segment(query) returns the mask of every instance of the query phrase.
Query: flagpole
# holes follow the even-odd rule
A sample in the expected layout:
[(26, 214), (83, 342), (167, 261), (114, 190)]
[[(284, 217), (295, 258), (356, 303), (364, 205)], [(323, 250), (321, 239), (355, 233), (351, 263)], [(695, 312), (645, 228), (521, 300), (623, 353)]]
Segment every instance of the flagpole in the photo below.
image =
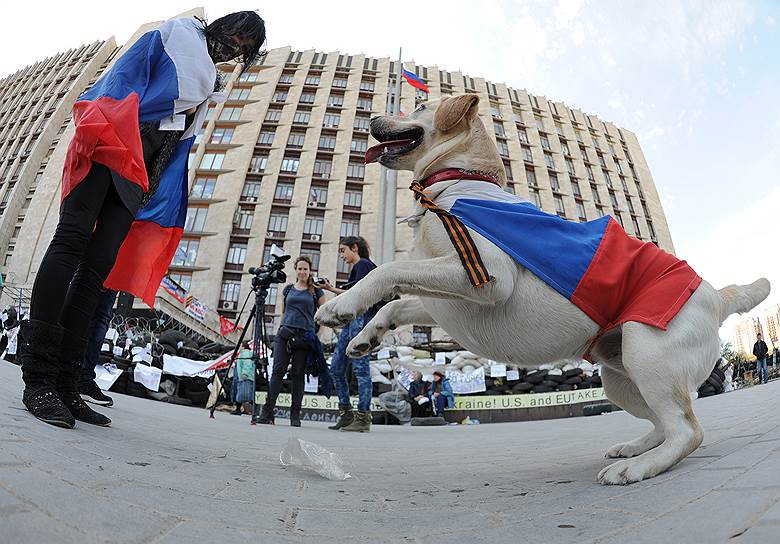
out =
[[(395, 258), (395, 248), (397, 212), (397, 171), (393, 170), (387, 170), (386, 179), (385, 203), (383, 237), (383, 250), (382, 252), (383, 262), (392, 262)], [(399, 116), (401, 109), (401, 80), (403, 67), (402, 60), (402, 48), (399, 48), (399, 56), (396, 73), (395, 92), (395, 98), (393, 106), (393, 116)]]

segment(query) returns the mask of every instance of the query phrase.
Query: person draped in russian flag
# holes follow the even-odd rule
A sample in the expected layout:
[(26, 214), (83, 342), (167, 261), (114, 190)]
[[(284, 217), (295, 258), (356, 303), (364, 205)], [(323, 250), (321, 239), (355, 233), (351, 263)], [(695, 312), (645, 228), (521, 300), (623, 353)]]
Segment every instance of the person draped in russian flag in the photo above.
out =
[(203, 123), (210, 101), (220, 101), (216, 63), (240, 59), (245, 69), (257, 59), (265, 42), (265, 23), (256, 12), (247, 11), (228, 14), (210, 24), (195, 17), (171, 19), (141, 36), (73, 106), (75, 132), (68, 148), (63, 169), (60, 215), (56, 231), (38, 270), (31, 297), (30, 321), (24, 324), (18, 337), (24, 384), (23, 404), (36, 418), (56, 426), (73, 428), (76, 420), (107, 427), (111, 419), (89, 409), (78, 394), (77, 381), (86, 344), (86, 333), (104, 287), (130, 292), (152, 305), (157, 288), (176, 250), (183, 231), (187, 206), (187, 159), (197, 131)]

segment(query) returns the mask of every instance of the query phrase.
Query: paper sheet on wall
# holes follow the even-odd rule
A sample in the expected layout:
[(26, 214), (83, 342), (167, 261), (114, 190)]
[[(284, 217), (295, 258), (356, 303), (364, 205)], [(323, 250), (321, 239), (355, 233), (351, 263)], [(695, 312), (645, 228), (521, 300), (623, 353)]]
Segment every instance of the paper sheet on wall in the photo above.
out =
[(134, 381), (142, 384), (148, 389), (155, 392), (159, 390), (159, 386), (163, 370), (140, 363), (135, 365), (134, 374)]
[(438, 364), (446, 364), (446, 354), (443, 352), (436, 352), (435, 355), (435, 363)]
[(505, 377), (507, 374), (506, 364), (492, 363), (489, 368), (490, 372), (490, 376), (494, 378), (497, 377)]
[(317, 393), (318, 389), (318, 377), (312, 376), (308, 376), (305, 384), (304, 391), (310, 393)]
[(380, 349), (377, 353), (377, 358), (378, 360), (389, 359), (390, 357), (390, 350), (387, 348), (382, 348), (384, 349)]
[(116, 342), (119, 336), (118, 331), (115, 329), (112, 328), (108, 329), (105, 335), (105, 339), (112, 341), (112, 342)]
[(519, 371), (515, 369), (511, 369), (506, 371), (506, 377), (507, 381), (514, 381), (519, 380)]
[(101, 390), (107, 391), (112, 386), (121, 375), (122, 371), (112, 364), (105, 365), (95, 365), (95, 372), (96, 376), (95, 381)]

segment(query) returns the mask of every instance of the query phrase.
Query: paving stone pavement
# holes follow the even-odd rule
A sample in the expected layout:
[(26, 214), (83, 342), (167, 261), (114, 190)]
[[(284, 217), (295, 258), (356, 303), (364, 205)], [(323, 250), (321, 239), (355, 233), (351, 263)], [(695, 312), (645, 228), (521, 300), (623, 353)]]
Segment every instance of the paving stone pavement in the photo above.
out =
[[(323, 424), (304, 422), (304, 428), (292, 429), (281, 419), (278, 426), (250, 426), (247, 418), (221, 413), (209, 421), (206, 411), (115, 394), (115, 406), (104, 410), (114, 421), (108, 429), (79, 424), (75, 430), (58, 429), (34, 420), (21, 405), (21, 382), (18, 368), (0, 361), (0, 542), (6, 544), (52, 542), (86, 544), (96, 542), (143, 543), (240, 542), (285, 543), (495, 543), (531, 541), (535, 543), (780, 543), (780, 381), (696, 401), (695, 409), (706, 430), (704, 445), (669, 472), (647, 481), (624, 487), (604, 487), (594, 481), (599, 470), (609, 462), (602, 455), (608, 447), (646, 432), (650, 425), (622, 412), (582, 418), (487, 425), (422, 428), (374, 426), (369, 434), (334, 433)], [(343, 456), (354, 478), (340, 482), (328, 481), (315, 474), (280, 466), (279, 454), (290, 435), (314, 442)]]

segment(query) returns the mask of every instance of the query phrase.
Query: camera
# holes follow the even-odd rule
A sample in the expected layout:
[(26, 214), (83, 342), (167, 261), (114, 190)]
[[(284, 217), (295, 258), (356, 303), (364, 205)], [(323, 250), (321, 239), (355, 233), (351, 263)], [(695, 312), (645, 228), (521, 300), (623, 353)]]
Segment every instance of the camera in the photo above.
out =
[(283, 270), (286, 262), (292, 257), (283, 253), (285, 252), (273, 243), (270, 251), (271, 257), (269, 262), (259, 267), (249, 267), (248, 272), (253, 275), (252, 282), (253, 288), (268, 287), (272, 284), (279, 283), (285, 283), (286, 275)]
[(328, 281), (328, 279), (323, 277), (315, 276), (312, 280), (314, 284), (319, 286), (322, 285), (326, 284)]

